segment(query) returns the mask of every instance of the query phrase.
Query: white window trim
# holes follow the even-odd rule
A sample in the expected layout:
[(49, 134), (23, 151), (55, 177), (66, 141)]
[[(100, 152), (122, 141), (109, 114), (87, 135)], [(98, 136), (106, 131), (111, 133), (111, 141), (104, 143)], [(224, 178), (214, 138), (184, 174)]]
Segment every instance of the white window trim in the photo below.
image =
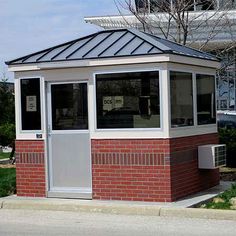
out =
[[(51, 95), (51, 87), (52, 85), (71, 84), (80, 84), (85, 83), (87, 87), (87, 103), (88, 103), (89, 96), (88, 91), (89, 84), (87, 80), (76, 80), (74, 81), (68, 81), (58, 82), (60, 81), (52, 82), (47, 82), (47, 107), (47, 127), (48, 125), (47, 131), (47, 135), (49, 131), (52, 134), (63, 134), (72, 133), (76, 134), (83, 133), (90, 133), (89, 116), (89, 104), (87, 104), (88, 107), (88, 127), (87, 129), (71, 130), (53, 130), (52, 123), (52, 109), (51, 104), (52, 106)], [(49, 106), (50, 104), (50, 108)]]
[[(163, 132), (163, 102), (162, 87), (163, 83), (162, 80), (162, 76), (161, 72), (164, 70), (162, 68), (156, 67), (155, 69), (151, 68), (135, 69), (128, 69), (112, 71), (97, 71), (93, 73), (93, 82), (94, 88), (93, 92), (94, 94), (94, 106), (93, 104), (94, 112), (94, 128), (95, 132), (103, 132), (107, 133), (116, 132), (136, 132), (140, 131), (143, 132), (154, 131), (158, 131)], [(124, 73), (146, 72), (150, 72), (158, 72), (159, 74), (159, 96), (160, 102), (159, 100), (160, 108), (160, 127), (158, 128), (117, 128), (113, 129), (111, 128), (107, 129), (103, 129), (97, 128), (97, 107), (96, 80), (96, 76), (99, 75), (113, 74)]]
[[(216, 78), (216, 74), (200, 72), (200, 73), (198, 72), (196, 73), (195, 74), (195, 78), (196, 88), (195, 86), (196, 94), (196, 101), (197, 99), (197, 75), (209, 75), (214, 77), (214, 81), (215, 95), (215, 115), (217, 115), (217, 97), (216, 95), (217, 91)], [(198, 117), (196, 121), (197, 122), (197, 126), (200, 127), (204, 127), (213, 126), (217, 125), (217, 118), (216, 116), (216, 121), (215, 123), (207, 124), (198, 125)], [(197, 103), (196, 105), (196, 117), (197, 115)]]
[[(170, 117), (169, 128), (172, 130), (176, 130), (186, 128), (184, 129), (188, 128), (186, 129), (191, 129), (195, 127), (195, 120), (193, 121), (193, 125), (189, 126), (172, 127), (171, 120), (172, 115), (171, 112), (171, 95), (170, 80), (170, 72), (177, 72), (188, 73), (192, 75), (192, 92), (194, 96), (194, 73), (192, 71), (177, 69), (179, 70), (174, 70), (170, 69), (167, 71), (169, 71), (168, 75), (169, 75), (168, 79), (169, 81), (169, 89), (168, 87), (169, 93), (169, 105)], [(192, 99), (193, 105), (193, 119), (195, 118), (194, 107), (195, 103), (194, 105), (194, 98)]]
[[(169, 126), (171, 131), (174, 131), (171, 133), (174, 133), (179, 130), (180, 131), (191, 130), (196, 129), (197, 131), (200, 130), (205, 129), (203, 128), (210, 129), (215, 128), (217, 125), (217, 120), (216, 123), (200, 125), (198, 125), (197, 112), (197, 87), (196, 76), (197, 74), (202, 75), (209, 75), (214, 76), (215, 80), (215, 94), (216, 92), (216, 75), (215, 73), (199, 72), (194, 69), (195, 70), (187, 69), (185, 70), (177, 68), (173, 68), (169, 67), (168, 70), (168, 77), (169, 85), (168, 83), (169, 89), (168, 87), (169, 93), (169, 95), (171, 94), (170, 87), (170, 72), (172, 71), (190, 73), (192, 74), (192, 78), (193, 94), (193, 111), (194, 125), (192, 126), (172, 127), (171, 126), (171, 96), (169, 96), (169, 117), (170, 115)], [(216, 105), (216, 93), (215, 95), (215, 107)]]
[[(44, 129), (45, 122), (44, 121), (44, 98), (44, 78), (40, 76), (29, 76), (27, 77), (20, 77), (16, 80), (18, 80), (18, 85), (16, 86), (16, 90), (18, 90), (18, 94), (16, 98), (17, 99), (18, 97), (17, 107), (18, 105), (18, 117), (16, 120), (16, 121), (18, 124), (18, 133), (21, 134), (42, 134)], [(40, 107), (41, 125), (41, 129), (39, 130), (23, 130), (22, 127), (22, 115), (21, 96), (21, 80), (23, 80), (24, 79), (39, 79), (40, 85)], [(37, 139), (36, 136), (35, 139)]]

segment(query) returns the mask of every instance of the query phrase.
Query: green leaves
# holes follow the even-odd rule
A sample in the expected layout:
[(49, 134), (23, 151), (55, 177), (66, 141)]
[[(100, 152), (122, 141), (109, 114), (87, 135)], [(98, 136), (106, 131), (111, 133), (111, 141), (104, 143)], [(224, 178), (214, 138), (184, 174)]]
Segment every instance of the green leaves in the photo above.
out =
[(0, 197), (2, 197), (10, 195), (15, 193), (16, 191), (16, 172), (15, 168), (0, 168)]
[(14, 96), (13, 92), (9, 89), (9, 85), (6, 78), (5, 78), (0, 81), (0, 145), (6, 146), (7, 145), (12, 144), (12, 143), (15, 138), (15, 124), (14, 126), (15, 120), (15, 113)]
[(232, 129), (220, 128), (219, 131), (220, 143), (225, 144), (226, 144), (227, 154), (227, 166), (234, 167), (236, 167), (236, 129)]

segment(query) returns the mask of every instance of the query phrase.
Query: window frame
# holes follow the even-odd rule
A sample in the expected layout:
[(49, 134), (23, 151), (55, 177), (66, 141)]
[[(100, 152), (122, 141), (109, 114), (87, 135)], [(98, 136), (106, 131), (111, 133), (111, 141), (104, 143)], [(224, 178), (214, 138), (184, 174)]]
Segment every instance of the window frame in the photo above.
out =
[(89, 125), (90, 120), (89, 103), (89, 82), (86, 80), (76, 80), (70, 81), (72, 80), (66, 81), (63, 80), (63, 82), (55, 81), (57, 82), (51, 81), (53, 82), (49, 81), (47, 86), (50, 86), (49, 93), (47, 99), (48, 100), (47, 104), (50, 104), (50, 106), (52, 105), (51, 96), (51, 86), (53, 85), (72, 84), (78, 84), (85, 83), (87, 87), (87, 97), (88, 115), (88, 128), (86, 129), (82, 129), (76, 130), (78, 129), (59, 130), (54, 130), (52, 126), (52, 107), (48, 107), (47, 112), (47, 118), (50, 131), (53, 134), (58, 134), (77, 133), (89, 133), (90, 131), (90, 123)]
[[(161, 73), (162, 69), (144, 68), (142, 69), (125, 70), (105, 71), (101, 71), (93, 73), (93, 84), (94, 102), (93, 106), (94, 112), (94, 128), (95, 132), (114, 132), (119, 131), (117, 132), (134, 131), (163, 131), (163, 99), (162, 84)], [(117, 74), (124, 73), (135, 73), (138, 72), (158, 72), (159, 76), (159, 92), (160, 120), (160, 127), (152, 128), (108, 128), (106, 129), (97, 127), (97, 94), (96, 89), (97, 79), (97, 75)]]
[[(214, 76), (215, 86), (215, 110), (216, 108), (216, 100), (217, 102), (216, 93), (216, 75), (215, 73), (211, 73), (203, 72), (195, 70), (188, 70), (177, 69), (173, 67), (174, 68), (168, 68), (168, 83), (169, 103), (169, 115), (170, 119), (169, 120), (169, 124), (170, 130), (174, 131), (177, 130), (187, 130), (196, 129), (207, 127), (213, 127), (217, 125), (217, 118), (215, 123), (208, 124), (198, 125), (197, 111), (197, 83), (196, 79), (197, 75), (205, 75)], [(172, 71), (181, 72), (190, 73), (192, 74), (192, 78), (193, 94), (193, 115), (194, 121), (192, 126), (172, 127), (171, 126), (171, 97), (170, 78), (170, 72)]]
[[(194, 90), (194, 86), (195, 86), (194, 80), (196, 77), (196, 75), (191, 71), (184, 70), (186, 71), (180, 70), (174, 70), (170, 69), (168, 70), (169, 78), (169, 100), (170, 104), (169, 111), (170, 120), (169, 125), (170, 129), (176, 129), (183, 128), (181, 129), (188, 128), (192, 129), (191, 128), (195, 127), (195, 96), (196, 95)], [(187, 126), (172, 127), (172, 123), (171, 122), (172, 118), (171, 103), (171, 72), (173, 72), (186, 73), (191, 74), (192, 79), (192, 92), (193, 96), (192, 100), (193, 108), (192, 107), (193, 115), (193, 125)]]
[[(201, 72), (202, 73), (197, 72), (196, 74), (195, 72), (195, 84), (196, 84), (195, 88), (196, 96), (195, 95), (196, 101), (196, 126), (198, 127), (213, 126), (217, 125), (217, 89), (216, 78), (216, 74), (207, 73)], [(206, 75), (213, 76), (214, 78), (214, 83), (215, 99), (214, 97), (215, 101), (215, 113), (216, 117), (215, 118), (216, 122), (215, 123), (205, 124), (198, 124), (198, 120), (197, 107), (197, 75)]]
[[(43, 118), (44, 120), (43, 111), (44, 103), (43, 97), (44, 95), (43, 90), (44, 84), (43, 77), (39, 76), (29, 76), (25, 77), (21, 77), (17, 80), (19, 80), (18, 89), (18, 95), (19, 101), (18, 105), (19, 113), (19, 121), (18, 119), (19, 125), (19, 132), (23, 134), (31, 134), (42, 133), (44, 129), (44, 123)], [(22, 127), (22, 113), (21, 96), (21, 81), (24, 80), (29, 80), (32, 79), (39, 79), (39, 85), (40, 93), (39, 91), (40, 97), (40, 113), (41, 125), (41, 129), (37, 130), (36, 129), (32, 130), (23, 130)]]

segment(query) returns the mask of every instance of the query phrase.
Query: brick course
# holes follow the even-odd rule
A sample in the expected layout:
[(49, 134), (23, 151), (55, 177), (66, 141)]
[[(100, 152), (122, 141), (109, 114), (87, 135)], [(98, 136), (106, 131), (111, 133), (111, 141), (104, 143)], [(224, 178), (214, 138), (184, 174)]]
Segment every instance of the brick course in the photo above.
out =
[(134, 140), (127, 139), (125, 140), (92, 140), (92, 162), (93, 184), (93, 199), (112, 200), (123, 200), (146, 201), (157, 201), (164, 202), (171, 201), (170, 167), (169, 162), (170, 151), (168, 139), (156, 139)]
[[(218, 144), (218, 134), (207, 134), (188, 137), (165, 139), (129, 139), (105, 140), (97, 139), (91, 141), (92, 159), (93, 199), (110, 200), (152, 201), (167, 202), (174, 201), (188, 195), (213, 186), (219, 183), (219, 170), (198, 170), (197, 146), (207, 144)], [(16, 160), (17, 182), (17, 195), (21, 196), (46, 197), (45, 152), (44, 141), (26, 141), (16, 140)]]
[(208, 134), (204, 135), (200, 135), (188, 137), (175, 138), (170, 140), (171, 162), (171, 182), (172, 202), (180, 198), (200, 191), (214, 186), (219, 184), (219, 169), (209, 170), (202, 170), (198, 169), (198, 159), (197, 148), (199, 145), (212, 144), (218, 144), (218, 134)]
[(125, 200), (169, 202), (210, 187), (217, 185), (219, 182), (219, 173), (218, 169), (214, 170), (198, 170), (197, 149), (198, 145), (211, 144), (218, 144), (218, 134), (207, 134), (181, 138), (163, 139), (151, 139), (137, 140), (133, 139), (121, 140), (92, 140), (92, 163), (93, 185), (93, 198), (105, 200)]
[(45, 154), (44, 141), (25, 141), (17, 140), (15, 144), (16, 148), (16, 174), (17, 194), (18, 196), (41, 197), (46, 197), (46, 187), (45, 164), (45, 158), (44, 160)]

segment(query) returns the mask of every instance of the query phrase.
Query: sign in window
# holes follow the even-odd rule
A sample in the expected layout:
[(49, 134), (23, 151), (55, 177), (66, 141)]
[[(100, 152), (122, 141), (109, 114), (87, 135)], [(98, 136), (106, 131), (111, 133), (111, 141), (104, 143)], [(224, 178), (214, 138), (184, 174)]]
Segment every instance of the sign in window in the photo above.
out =
[(155, 72), (138, 72), (128, 73), (106, 74), (96, 75), (96, 84), (97, 128), (106, 129), (121, 128), (119, 129), (128, 128), (160, 128), (160, 110), (159, 87), (159, 74), (156, 70)]
[(29, 79), (21, 79), (20, 83), (21, 87), (21, 126), (22, 130), (41, 130), (41, 114), (40, 93), (40, 79), (38, 78), (31, 78)]

